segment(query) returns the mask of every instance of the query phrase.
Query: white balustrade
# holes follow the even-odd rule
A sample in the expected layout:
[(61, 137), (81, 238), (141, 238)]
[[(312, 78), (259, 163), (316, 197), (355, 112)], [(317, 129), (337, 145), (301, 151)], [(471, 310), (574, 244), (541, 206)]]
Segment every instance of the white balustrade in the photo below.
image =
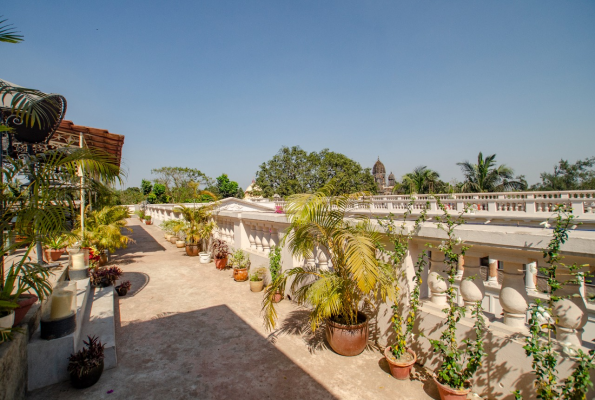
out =
[(498, 284), (498, 260), (491, 258), (488, 259), (487, 285), (492, 286), (497, 286)]
[(256, 251), (261, 252), (263, 251), (262, 241), (263, 231), (263, 227), (260, 225), (256, 225), (256, 229), (255, 230), (256, 234), (255, 239), (256, 247)]
[(255, 235), (256, 237), (255, 225), (250, 223), (250, 224), (245, 225), (247, 229), (248, 233), (249, 246), (251, 250), (256, 250)]
[(525, 287), (528, 294), (533, 294), (537, 292), (536, 282), (538, 269), (537, 268), (537, 262), (532, 262), (525, 265)]
[(328, 259), (325, 253), (321, 248), (318, 253), (318, 255), (319, 269), (322, 271), (328, 271), (329, 268), (328, 263)]
[[(581, 290), (582, 282), (580, 283), (565, 283), (555, 294), (563, 298), (555, 302), (553, 306), (553, 313), (557, 320), (556, 337), (562, 344), (569, 344), (573, 346), (578, 347), (582, 345), (582, 331), (588, 320), (588, 311), (584, 299), (581, 295)], [(577, 278), (569, 274), (559, 273), (556, 278), (562, 282), (568, 282)]]
[(268, 226), (264, 226), (263, 229), (262, 245), (264, 254), (268, 256), (270, 252), (270, 247), (269, 243), (270, 239), (270, 229)]

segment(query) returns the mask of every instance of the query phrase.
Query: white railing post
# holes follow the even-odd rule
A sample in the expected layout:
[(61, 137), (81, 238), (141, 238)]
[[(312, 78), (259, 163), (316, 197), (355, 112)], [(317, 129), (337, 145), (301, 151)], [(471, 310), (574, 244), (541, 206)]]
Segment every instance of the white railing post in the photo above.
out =
[(500, 292), (499, 298), (500, 304), (504, 312), (504, 324), (517, 329), (521, 329), (525, 327), (526, 313), (528, 306), (528, 298), (525, 287), (523, 278), (524, 272), (522, 263), (504, 261), (504, 265), (502, 286)]

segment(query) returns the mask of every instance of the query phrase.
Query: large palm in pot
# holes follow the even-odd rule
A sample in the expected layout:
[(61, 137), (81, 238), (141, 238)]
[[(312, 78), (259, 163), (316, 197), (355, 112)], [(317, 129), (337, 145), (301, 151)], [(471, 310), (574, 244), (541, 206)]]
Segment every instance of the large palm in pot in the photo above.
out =
[[(284, 292), (288, 280), (292, 280), (290, 289), (297, 303), (311, 307), (309, 319), (312, 330), (316, 330), (323, 322), (327, 321), (327, 339), (329, 334), (329, 327), (343, 326), (348, 328), (361, 325), (363, 316), (360, 310), (366, 302), (389, 298), (394, 299), (395, 295), (391, 270), (379, 261), (376, 256), (377, 244), (380, 239), (380, 233), (375, 230), (368, 217), (360, 214), (347, 215), (354, 203), (363, 194), (344, 195), (331, 198), (332, 186), (328, 185), (316, 193), (294, 195), (289, 198), (285, 209), (290, 225), (283, 240), (283, 245), (287, 245), (292, 255), (303, 259), (313, 258), (313, 249), (318, 248), (328, 255), (331, 267), (327, 270), (321, 270), (312, 265), (296, 267), (283, 272), (268, 288), (263, 302), (264, 322), (268, 329), (274, 329), (278, 317), (275, 308), (274, 296), (278, 292)], [(337, 350), (330, 339), (331, 348)], [(365, 333), (367, 339), (367, 324)]]

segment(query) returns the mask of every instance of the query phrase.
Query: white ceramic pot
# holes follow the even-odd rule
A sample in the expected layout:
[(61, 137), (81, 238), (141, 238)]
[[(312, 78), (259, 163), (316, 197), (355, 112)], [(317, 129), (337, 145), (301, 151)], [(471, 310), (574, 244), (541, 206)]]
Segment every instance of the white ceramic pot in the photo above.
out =
[(9, 315), (2, 317), (0, 317), (0, 329), (9, 329), (13, 327), (15, 315), (14, 311), (11, 311)]
[(210, 261), (211, 256), (210, 253), (206, 252), (201, 252), (199, 253), (200, 263), (205, 264), (209, 263)]

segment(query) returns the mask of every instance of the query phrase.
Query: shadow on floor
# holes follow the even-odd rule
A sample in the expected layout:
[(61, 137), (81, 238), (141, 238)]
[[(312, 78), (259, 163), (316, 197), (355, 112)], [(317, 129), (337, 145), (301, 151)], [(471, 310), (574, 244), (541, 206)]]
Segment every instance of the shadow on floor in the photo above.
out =
[(150, 281), (150, 277), (148, 274), (140, 272), (124, 272), (124, 273), (117, 284), (119, 284), (124, 281), (130, 281), (131, 285), (131, 288), (124, 297), (133, 297), (144, 289), (148, 285)]
[(129, 323), (118, 327), (118, 368), (106, 371), (96, 385), (84, 390), (71, 389), (67, 383), (62, 383), (30, 393), (30, 399), (46, 399), (59, 398), (63, 400), (84, 398), (88, 400), (105, 398), (107, 392), (115, 399), (284, 399), (336, 399), (322, 384), (303, 370), (282, 352), (247, 324), (227, 306), (221, 305), (191, 312), (174, 314), (163, 313), (149, 320)]

